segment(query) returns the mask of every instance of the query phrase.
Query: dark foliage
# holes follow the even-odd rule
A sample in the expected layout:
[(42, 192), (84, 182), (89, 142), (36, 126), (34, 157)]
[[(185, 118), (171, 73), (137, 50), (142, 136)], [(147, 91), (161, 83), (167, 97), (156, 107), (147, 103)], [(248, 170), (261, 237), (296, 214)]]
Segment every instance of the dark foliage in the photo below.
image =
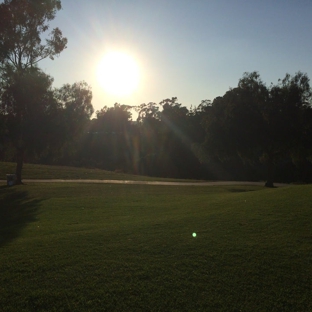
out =
[[(85, 83), (68, 84), (57, 90), (51, 88), (52, 79), (34, 66), (24, 71), (22, 76), (12, 72), (7, 79), (10, 83), (2, 84), (0, 124), (0, 159), (13, 160), (12, 150), (21, 148), (24, 157), (28, 162), (94, 167), (115, 171), (163, 177), (223, 180), (244, 180), (257, 181), (267, 179), (266, 186), (273, 186), (273, 182), (312, 182), (312, 111), (310, 103), (311, 95), (308, 76), (299, 72), (294, 76), (287, 75), (275, 85), (267, 86), (262, 82), (258, 73), (247, 73), (240, 79), (237, 87), (229, 90), (224, 96), (215, 98), (213, 102), (205, 100), (198, 106), (189, 109), (179, 104), (176, 97), (165, 99), (158, 104), (152, 102), (134, 107), (117, 103), (112, 107), (104, 107), (96, 113), (96, 118), (89, 120), (93, 113), (91, 88)], [(132, 121), (132, 112), (134, 108), (138, 114), (137, 121)]]
[(214, 100), (209, 114), (205, 118), (204, 122), (207, 134), (205, 144), (209, 154), (215, 155), (220, 159), (226, 159), (234, 153), (243, 159), (253, 162), (259, 159), (267, 165), (267, 186), (273, 186), (275, 166), (287, 156), (297, 160), (306, 161), (311, 147), (310, 142), (311, 126), (311, 107), (310, 102), (311, 94), (308, 76), (299, 72), (294, 76), (287, 75), (275, 85), (268, 87), (262, 82), (258, 73), (254, 72), (245, 74), (239, 82), (237, 87), (228, 91), (223, 97), (219, 97)]
[[(62, 36), (62, 32), (57, 28), (53, 29), (48, 37), (44, 34), (49, 28), (49, 22), (54, 19), (57, 11), (61, 9), (61, 2), (57, 0), (35, 1), (37, 0), (5, 0), (0, 6), (0, 76), (1, 112), (8, 120), (7, 129), (13, 141), (13, 145), (16, 150), (16, 159), (17, 165), (16, 169), (17, 181), (18, 184), (22, 183), (22, 169), (26, 147), (28, 147), (29, 137), (32, 137), (32, 142), (40, 142), (34, 138), (32, 134), (39, 132), (38, 123), (45, 122), (44, 118), (50, 114), (45, 111), (47, 106), (46, 101), (50, 102), (50, 93), (51, 79), (36, 68), (38, 62), (43, 59), (48, 58), (52, 59), (66, 48), (67, 39)], [(42, 38), (46, 37), (45, 44), (42, 44)]]

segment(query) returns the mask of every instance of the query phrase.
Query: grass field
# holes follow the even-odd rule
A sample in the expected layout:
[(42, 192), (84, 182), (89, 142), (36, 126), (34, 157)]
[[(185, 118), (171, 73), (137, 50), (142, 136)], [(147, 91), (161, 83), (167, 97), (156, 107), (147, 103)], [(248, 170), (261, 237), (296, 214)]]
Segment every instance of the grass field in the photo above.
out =
[[(92, 179), (115, 180), (123, 180), (146, 181), (178, 181), (177, 179), (163, 178), (159, 178), (136, 175), (127, 174), (123, 173), (118, 173), (99, 169), (81, 168), (70, 167), (62, 166), (53, 166), (30, 164), (24, 164), (22, 173), (23, 179)], [(16, 164), (8, 162), (0, 162), (0, 180), (6, 179), (6, 174), (15, 173)], [(190, 181), (188, 180), (178, 180), (181, 181)]]
[(13, 187), (0, 186), (0, 311), (191, 311), (312, 311), (312, 186), (294, 186), (272, 189), (257, 187), (210, 187), (85, 184), (29, 184)]

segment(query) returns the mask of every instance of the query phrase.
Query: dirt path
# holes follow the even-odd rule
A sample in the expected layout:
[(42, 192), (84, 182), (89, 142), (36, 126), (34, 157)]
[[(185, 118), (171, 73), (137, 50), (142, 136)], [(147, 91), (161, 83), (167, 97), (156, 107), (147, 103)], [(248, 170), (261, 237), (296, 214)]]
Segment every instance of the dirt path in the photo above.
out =
[[(241, 186), (264, 186), (265, 182), (259, 182), (237, 181), (220, 181), (198, 182), (176, 182), (154, 181), (143, 181), (121, 180), (107, 180), (91, 179), (93, 180), (87, 179), (23, 179), (24, 184), (31, 183), (88, 183), (111, 184), (140, 184), (147, 185), (180, 186), (236, 186), (234, 185)], [(278, 187), (288, 186), (289, 184), (278, 183), (274, 183), (275, 186)], [(6, 183), (6, 180), (0, 180), (0, 184)]]

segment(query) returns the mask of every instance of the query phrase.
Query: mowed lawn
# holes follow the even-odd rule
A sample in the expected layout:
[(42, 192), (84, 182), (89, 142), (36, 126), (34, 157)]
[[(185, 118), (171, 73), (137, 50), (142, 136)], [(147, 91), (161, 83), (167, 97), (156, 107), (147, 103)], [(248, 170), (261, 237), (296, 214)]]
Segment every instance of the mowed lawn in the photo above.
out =
[(0, 311), (212, 311), (312, 311), (312, 186), (293, 186), (271, 189), (259, 187), (211, 187), (84, 184), (30, 184), (11, 188), (0, 185)]
[[(170, 178), (151, 177), (132, 174), (122, 173), (118, 173), (111, 171), (104, 170), (93, 168), (94, 169), (86, 168), (75, 167), (61, 166), (54, 166), (35, 164), (31, 164), (25, 163), (23, 166), (23, 179), (90, 179), (113, 180), (122, 180), (145, 181), (195, 181), (193, 180), (181, 180)], [(0, 180), (6, 180), (6, 174), (10, 174), (15, 173), (16, 169), (16, 163), (8, 162), (0, 162)]]

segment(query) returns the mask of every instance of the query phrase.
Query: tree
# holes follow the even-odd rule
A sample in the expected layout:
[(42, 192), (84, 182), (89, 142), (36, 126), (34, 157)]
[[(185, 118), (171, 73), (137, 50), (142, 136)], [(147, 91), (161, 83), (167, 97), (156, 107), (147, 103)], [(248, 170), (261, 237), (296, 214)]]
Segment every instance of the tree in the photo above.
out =
[(178, 103), (176, 97), (164, 99), (158, 104), (152, 102), (140, 104), (136, 109), (138, 113), (137, 125), (140, 133), (139, 145), (139, 166), (141, 173), (156, 176), (191, 178), (189, 177), (198, 177), (203, 175), (203, 171), (199, 161), (194, 152), (192, 146), (194, 142), (193, 138), (198, 133), (194, 128), (196, 122), (194, 117), (195, 113), (190, 111), (185, 107)]
[[(0, 85), (2, 113), (11, 121), (11, 131), (15, 139), (16, 155), (17, 166), (16, 167), (17, 183), (22, 183), (22, 170), (24, 154), (27, 140), (25, 138), (24, 132), (26, 126), (32, 118), (29, 119), (30, 114), (37, 112), (37, 108), (42, 108), (46, 106), (41, 101), (46, 96), (50, 97), (51, 79), (37, 68), (37, 63), (43, 59), (48, 58), (53, 59), (60, 54), (60, 52), (66, 48), (67, 39), (62, 36), (62, 32), (57, 28), (53, 29), (43, 45), (42, 42), (42, 37), (46, 36), (45, 33), (49, 28), (49, 22), (54, 19), (57, 11), (61, 9), (61, 1), (57, 0), (5, 0), (0, 5)], [(40, 91), (36, 96), (36, 88), (39, 87)], [(41, 77), (43, 79), (42, 84), (37, 80)]]
[(147, 123), (151, 122), (152, 124), (155, 120), (158, 121), (159, 121), (159, 114), (160, 114), (159, 110), (159, 106), (157, 106), (157, 104), (153, 102), (148, 102), (150, 103), (143, 103), (134, 108), (138, 114), (137, 121), (138, 122), (143, 123)]
[(3, 115), (0, 112), (0, 157), (2, 158), (4, 154), (5, 135), (6, 133), (6, 121)]
[(92, 94), (91, 87), (85, 82), (78, 82), (71, 85), (70, 84), (66, 84), (60, 88), (54, 90), (54, 98), (57, 103), (58, 111), (57, 116), (54, 120), (54, 127), (47, 136), (51, 140), (47, 141), (52, 143), (50, 148), (46, 152), (46, 157), (45, 161), (70, 164), (73, 161), (81, 156), (80, 145), (80, 141), (89, 126), (90, 118), (94, 111), (92, 104)]
[(105, 106), (100, 110), (95, 113), (97, 117), (91, 121), (88, 132), (84, 137), (84, 142), (81, 148), (84, 159), (88, 159), (88, 162), (98, 167), (110, 170), (126, 170), (129, 166), (132, 149), (131, 145), (132, 139), (131, 106), (115, 103), (113, 107), (109, 107)]
[[(26, 152), (38, 150), (48, 138), (42, 136), (51, 122), (56, 112), (57, 104), (53, 96), (52, 84), (53, 79), (36, 68), (26, 69), (23, 75), (20, 75), (15, 72), (10, 76), (11, 78), (2, 89), (0, 102), (1, 110), (4, 113), (2, 117), (6, 120), (6, 124), (8, 136), (16, 151), (17, 170), (16, 170), (18, 182), (21, 183), (21, 173), (23, 164), (23, 160)], [(22, 101), (24, 105), (19, 105)]]
[(53, 29), (47, 39), (45, 44), (41, 44), (43, 35), (49, 28), (48, 22), (54, 19), (57, 11), (61, 9), (61, 0), (5, 0), (0, 5), (0, 58), (1, 70), (6, 72), (6, 67), (13, 67), (21, 73), (27, 68), (32, 67), (40, 61), (48, 57), (53, 60), (55, 56), (59, 55), (66, 47), (67, 39), (62, 37), (62, 33), (59, 28)]
[(96, 124), (95, 128), (99, 131), (120, 132), (118, 133), (124, 132), (130, 123), (131, 117), (131, 111), (130, 111), (132, 107), (128, 105), (123, 105), (116, 102), (113, 107), (104, 106), (101, 110), (96, 112), (97, 118)]
[(177, 97), (173, 97), (162, 100), (159, 104), (161, 111), (153, 102), (146, 105), (141, 105), (139, 115), (141, 118), (142, 139), (141, 149), (144, 151), (142, 159), (145, 163), (144, 166), (149, 172), (155, 175), (185, 178), (190, 177), (198, 177), (199, 169), (200, 165), (198, 160), (195, 156), (192, 149), (192, 129), (191, 118), (189, 110), (177, 101)]
[(307, 111), (311, 111), (310, 101), (311, 93), (308, 76), (299, 72), (294, 76), (286, 75), (283, 80), (279, 80), (278, 84), (267, 87), (260, 78), (258, 72), (247, 73), (240, 79), (237, 87), (226, 92), (224, 96), (215, 99), (210, 110), (205, 119), (206, 137), (205, 145), (209, 153), (223, 158), (235, 153), (244, 159), (252, 161), (259, 157), (267, 166), (267, 179), (266, 186), (272, 187), (274, 180), (274, 167), (280, 158), (295, 151), (307, 137), (303, 135), (304, 129), (310, 121), (304, 120)]
[(91, 87), (87, 83), (83, 81), (84, 82), (78, 82), (71, 85), (70, 84), (66, 84), (60, 88), (54, 91), (54, 96), (56, 100), (62, 109), (63, 129), (63, 135), (67, 135), (69, 140), (70, 137), (74, 137), (82, 131), (92, 115), (94, 111), (92, 104), (92, 94)]

